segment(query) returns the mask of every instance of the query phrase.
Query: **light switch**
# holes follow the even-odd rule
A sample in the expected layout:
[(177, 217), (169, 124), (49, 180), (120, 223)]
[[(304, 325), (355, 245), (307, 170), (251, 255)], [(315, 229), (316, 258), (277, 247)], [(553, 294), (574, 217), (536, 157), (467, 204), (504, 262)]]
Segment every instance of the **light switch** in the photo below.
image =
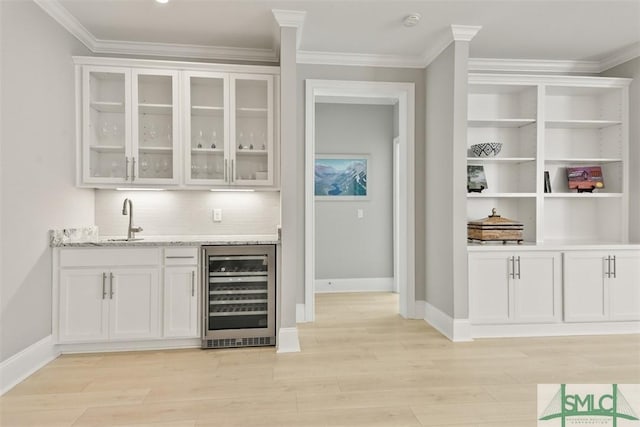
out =
[(362, 219), (364, 216), (364, 210), (362, 209), (357, 209), (357, 218)]
[(213, 210), (213, 221), (216, 222), (221, 222), (222, 220), (222, 209), (218, 208), (214, 209)]

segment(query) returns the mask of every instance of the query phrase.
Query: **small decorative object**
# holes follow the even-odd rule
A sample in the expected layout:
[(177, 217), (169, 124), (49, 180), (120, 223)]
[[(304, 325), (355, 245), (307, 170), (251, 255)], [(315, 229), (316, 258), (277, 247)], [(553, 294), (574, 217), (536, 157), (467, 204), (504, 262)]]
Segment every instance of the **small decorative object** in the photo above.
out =
[(471, 150), (472, 154), (476, 157), (491, 157), (495, 156), (500, 152), (502, 147), (502, 143), (492, 142), (484, 143), (475, 144), (471, 146)]
[(467, 180), (467, 189), (469, 193), (473, 192), (477, 192), (479, 193), (488, 188), (488, 187), (485, 175), (484, 168), (482, 165), (468, 165), (467, 168), (468, 179)]
[(241, 144), (239, 144), (238, 149), (241, 150), (243, 149), (243, 145)]
[(266, 150), (266, 148), (265, 144), (262, 144), (261, 148), (262, 150)]
[(491, 215), (486, 218), (468, 222), (468, 242), (476, 241), (482, 243), (494, 241), (505, 243), (509, 242), (516, 242), (520, 245), (523, 241), (523, 224), (519, 222), (502, 217), (498, 215), (496, 209), (493, 207)]
[(197, 146), (197, 148), (202, 148), (202, 144), (200, 143), (198, 143)]
[(550, 176), (549, 171), (544, 171), (544, 193), (551, 193), (552, 191), (550, 181)]
[(215, 149), (216, 148), (216, 144), (214, 143), (212, 143), (210, 147), (211, 149)]
[(367, 199), (369, 195), (368, 188), (368, 175), (369, 155), (331, 155), (317, 154), (315, 161), (315, 195), (318, 200), (360, 200)]
[(600, 189), (604, 188), (604, 184), (601, 166), (582, 166), (580, 167), (567, 167), (567, 174), (569, 190), (576, 189), (578, 193), (589, 192), (593, 192), (594, 189)]
[(253, 144), (250, 144), (249, 149), (251, 150), (255, 149), (254, 148)]

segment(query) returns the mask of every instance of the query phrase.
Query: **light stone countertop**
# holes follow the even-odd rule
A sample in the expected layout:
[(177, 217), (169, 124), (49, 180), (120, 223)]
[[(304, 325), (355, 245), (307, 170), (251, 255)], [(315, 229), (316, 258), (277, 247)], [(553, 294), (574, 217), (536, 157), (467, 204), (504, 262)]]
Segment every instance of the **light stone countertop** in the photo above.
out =
[(225, 245), (277, 244), (281, 243), (280, 242), (277, 235), (179, 235), (152, 236), (140, 234), (138, 238), (143, 240), (125, 241), (123, 236), (101, 236), (97, 241), (85, 242), (52, 242), (50, 247), (134, 247), (175, 246)]

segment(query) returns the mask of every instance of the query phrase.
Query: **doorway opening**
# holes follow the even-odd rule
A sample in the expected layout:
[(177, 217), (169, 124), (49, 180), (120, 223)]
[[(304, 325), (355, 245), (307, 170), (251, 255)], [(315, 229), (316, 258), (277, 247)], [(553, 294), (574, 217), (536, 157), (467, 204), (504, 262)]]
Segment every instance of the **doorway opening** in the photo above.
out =
[(316, 224), (315, 211), (316, 207), (314, 183), (315, 179), (316, 141), (316, 103), (331, 103), (377, 105), (390, 105), (394, 107), (395, 137), (393, 144), (393, 209), (393, 280), (392, 289), (398, 293), (398, 311), (402, 317), (411, 318), (415, 317), (415, 276), (414, 205), (414, 83), (364, 82), (354, 81), (316, 80), (306, 80), (305, 181), (305, 266), (304, 319), (300, 319), (308, 322), (315, 320), (315, 285), (316, 271), (315, 236)]

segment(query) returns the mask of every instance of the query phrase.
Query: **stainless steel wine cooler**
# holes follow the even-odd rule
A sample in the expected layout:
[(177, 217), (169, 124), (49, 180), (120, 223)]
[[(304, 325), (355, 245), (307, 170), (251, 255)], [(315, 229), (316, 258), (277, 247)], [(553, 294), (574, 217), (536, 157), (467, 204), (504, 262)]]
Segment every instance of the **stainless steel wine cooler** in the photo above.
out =
[(202, 348), (219, 348), (275, 345), (275, 245), (247, 245), (245, 246), (211, 246), (203, 247), (203, 323)]

